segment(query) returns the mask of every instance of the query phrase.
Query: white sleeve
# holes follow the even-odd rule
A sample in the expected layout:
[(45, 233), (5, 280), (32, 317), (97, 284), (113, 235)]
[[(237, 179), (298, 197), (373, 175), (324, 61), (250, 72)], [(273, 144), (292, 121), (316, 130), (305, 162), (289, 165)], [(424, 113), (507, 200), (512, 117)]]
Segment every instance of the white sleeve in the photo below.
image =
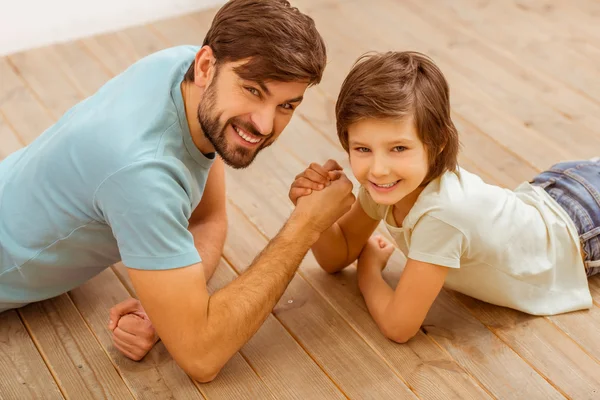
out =
[(460, 268), (460, 260), (462, 255), (468, 246), (467, 239), (465, 235), (455, 227), (434, 217), (425, 215), (419, 219), (414, 228), (410, 238), (408, 258), (414, 260), (447, 267), (454, 268)]
[(375, 220), (382, 220), (384, 216), (385, 206), (379, 204), (375, 202), (364, 187), (360, 186), (358, 194), (358, 199), (360, 204), (362, 208), (369, 217)]

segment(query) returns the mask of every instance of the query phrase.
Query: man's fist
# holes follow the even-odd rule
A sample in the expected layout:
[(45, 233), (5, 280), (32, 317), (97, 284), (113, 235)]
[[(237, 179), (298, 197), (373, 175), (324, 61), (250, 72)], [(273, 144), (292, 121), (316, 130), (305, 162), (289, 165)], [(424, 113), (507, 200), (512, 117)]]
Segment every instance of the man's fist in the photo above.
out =
[(113, 334), (113, 343), (117, 349), (130, 359), (137, 361), (141, 360), (152, 348), (159, 339), (152, 324), (138, 299), (131, 298), (122, 302), (111, 308), (110, 315), (109, 328)]

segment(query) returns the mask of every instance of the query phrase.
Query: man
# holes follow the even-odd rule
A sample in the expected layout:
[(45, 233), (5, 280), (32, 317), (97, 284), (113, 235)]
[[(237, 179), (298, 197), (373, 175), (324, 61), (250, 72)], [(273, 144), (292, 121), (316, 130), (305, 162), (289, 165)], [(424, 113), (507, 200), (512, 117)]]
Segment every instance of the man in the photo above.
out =
[[(350, 207), (354, 200), (350, 183), (339, 171), (327, 189), (302, 198), (282, 229), (241, 276), (210, 297), (205, 286), (220, 258), (226, 232), (224, 163), (234, 168), (246, 168), (261, 150), (273, 143), (289, 122), (306, 89), (320, 81), (326, 61), (324, 44), (311, 19), (282, 0), (231, 0), (219, 10), (201, 48), (187, 46), (168, 49), (146, 57), (103, 86), (95, 95), (79, 103), (30, 145), (0, 162), (0, 312), (56, 296), (85, 282), (115, 262), (123, 260), (140, 302), (131, 300), (111, 311), (114, 343), (125, 355), (140, 359), (152, 343), (140, 344), (135, 331), (156, 332), (175, 360), (193, 379), (203, 382), (211, 381), (225, 364), (258, 329), (285, 290), (303, 257), (320, 235)], [(140, 316), (127, 326), (118, 319), (126, 314)]]

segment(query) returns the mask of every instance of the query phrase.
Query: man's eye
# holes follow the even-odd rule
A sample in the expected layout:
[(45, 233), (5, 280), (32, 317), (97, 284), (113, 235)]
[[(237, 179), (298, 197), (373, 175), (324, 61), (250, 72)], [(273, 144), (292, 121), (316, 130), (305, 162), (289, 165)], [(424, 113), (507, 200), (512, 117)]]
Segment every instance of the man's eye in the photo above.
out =
[(247, 92), (248, 91), (255, 96), (260, 97), (260, 92), (256, 89), (252, 87), (246, 87)]
[(282, 104), (281, 107), (287, 110), (294, 110), (294, 106), (290, 103), (284, 103), (286, 104)]

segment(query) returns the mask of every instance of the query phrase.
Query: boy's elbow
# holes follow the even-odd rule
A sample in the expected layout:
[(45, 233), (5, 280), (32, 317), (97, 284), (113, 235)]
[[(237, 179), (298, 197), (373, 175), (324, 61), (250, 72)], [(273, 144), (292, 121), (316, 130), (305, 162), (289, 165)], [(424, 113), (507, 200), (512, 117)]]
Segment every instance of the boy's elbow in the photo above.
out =
[(382, 332), (386, 338), (397, 343), (402, 344), (406, 343), (416, 335), (418, 331), (411, 331), (404, 329), (400, 329), (396, 327), (382, 327)]

